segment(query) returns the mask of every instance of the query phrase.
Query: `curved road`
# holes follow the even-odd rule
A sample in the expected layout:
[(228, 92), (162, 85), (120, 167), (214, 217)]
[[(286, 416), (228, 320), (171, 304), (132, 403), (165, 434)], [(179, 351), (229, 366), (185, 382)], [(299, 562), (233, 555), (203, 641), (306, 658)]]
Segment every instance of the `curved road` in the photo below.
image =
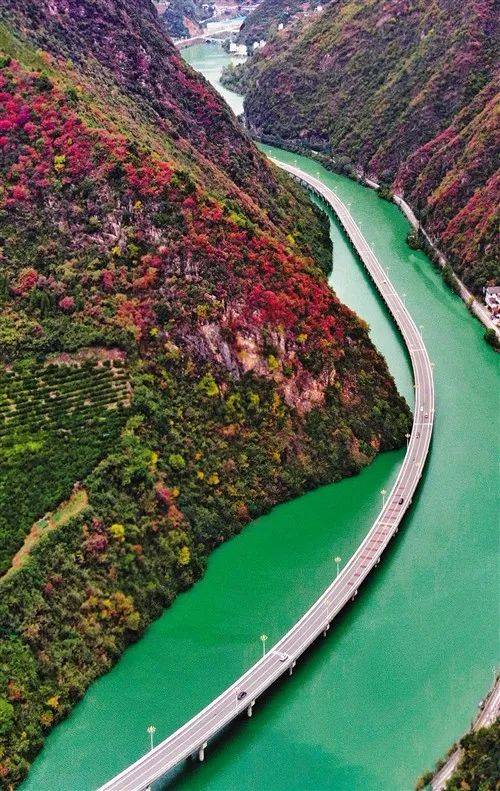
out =
[[(471, 731), (476, 731), (483, 727), (487, 727), (493, 724), (500, 715), (500, 678), (497, 677), (495, 684), (485, 700), (486, 701), (482, 701), (482, 706), (472, 725)], [(443, 791), (448, 781), (454, 773), (463, 756), (463, 749), (459, 746), (449, 757), (444, 765), (434, 776), (431, 782), (432, 791)]]
[[(347, 603), (357, 595), (359, 586), (378, 563), (384, 550), (397, 531), (420, 480), (430, 445), (434, 416), (434, 389), (432, 367), (419, 330), (348, 210), (335, 193), (318, 179), (290, 165), (274, 162), (319, 195), (333, 209), (377, 287), (401, 332), (411, 357), (415, 390), (415, 415), (406, 455), (394, 486), (374, 524), (359, 547), (338, 576), (305, 614), (271, 650), (209, 705), (152, 750), (104, 785), (98, 791), (141, 791), (191, 755), (197, 754), (202, 761), (207, 743), (225, 726), (246, 709), (250, 716), (256, 699), (287, 671), (292, 672), (296, 661), (319, 635), (328, 631), (331, 622)], [(238, 695), (243, 691), (247, 694), (238, 701)]]

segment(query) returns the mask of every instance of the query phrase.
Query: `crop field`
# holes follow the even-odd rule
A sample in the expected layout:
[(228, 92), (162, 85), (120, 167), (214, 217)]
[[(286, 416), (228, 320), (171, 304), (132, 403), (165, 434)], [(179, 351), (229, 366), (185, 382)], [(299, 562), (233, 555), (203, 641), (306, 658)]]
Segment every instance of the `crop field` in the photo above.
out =
[(87, 361), (79, 365), (20, 365), (16, 370), (0, 372), (0, 574), (9, 568), (13, 556), (21, 546), (34, 521), (70, 495), (74, 483), (85, 477), (112, 445), (123, 422), (128, 396), (125, 368), (118, 363), (97, 366), (94, 362)]

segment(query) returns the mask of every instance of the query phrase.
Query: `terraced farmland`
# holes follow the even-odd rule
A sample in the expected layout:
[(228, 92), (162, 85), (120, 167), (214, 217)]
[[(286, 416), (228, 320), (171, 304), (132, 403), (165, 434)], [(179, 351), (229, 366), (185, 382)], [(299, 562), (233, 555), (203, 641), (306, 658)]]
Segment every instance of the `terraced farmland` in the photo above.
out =
[(111, 447), (123, 422), (129, 398), (125, 369), (118, 361), (98, 366), (94, 361), (86, 361), (79, 365), (20, 365), (14, 370), (5, 370), (0, 373), (0, 574), (6, 571), (34, 521), (70, 495), (74, 482), (82, 479)]

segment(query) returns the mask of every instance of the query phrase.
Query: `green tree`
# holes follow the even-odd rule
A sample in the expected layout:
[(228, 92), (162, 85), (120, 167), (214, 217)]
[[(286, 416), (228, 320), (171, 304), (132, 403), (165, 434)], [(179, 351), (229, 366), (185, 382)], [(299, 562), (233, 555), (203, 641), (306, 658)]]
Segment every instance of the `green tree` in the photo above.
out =
[(6, 734), (10, 729), (13, 723), (14, 717), (14, 708), (12, 704), (4, 698), (0, 696), (0, 735)]

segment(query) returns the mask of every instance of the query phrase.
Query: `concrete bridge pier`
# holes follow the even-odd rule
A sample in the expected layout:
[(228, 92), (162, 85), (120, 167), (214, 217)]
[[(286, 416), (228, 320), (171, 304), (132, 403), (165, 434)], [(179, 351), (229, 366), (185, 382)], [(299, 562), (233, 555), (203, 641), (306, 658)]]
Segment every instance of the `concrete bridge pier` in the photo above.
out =
[(296, 661), (294, 660), (290, 666), (289, 669), (289, 675), (291, 676), (293, 673), (293, 669), (294, 669), (296, 665)]
[(247, 709), (247, 714), (249, 718), (252, 717), (253, 712), (253, 708), (255, 704), (255, 700), (253, 700), (249, 705)]
[(205, 750), (207, 747), (207, 742), (205, 742), (199, 749), (198, 754), (198, 758), (200, 762), (203, 762), (205, 757)]
[(327, 623), (323, 631), (323, 636), (326, 637), (328, 632), (330, 628), (330, 623)]

